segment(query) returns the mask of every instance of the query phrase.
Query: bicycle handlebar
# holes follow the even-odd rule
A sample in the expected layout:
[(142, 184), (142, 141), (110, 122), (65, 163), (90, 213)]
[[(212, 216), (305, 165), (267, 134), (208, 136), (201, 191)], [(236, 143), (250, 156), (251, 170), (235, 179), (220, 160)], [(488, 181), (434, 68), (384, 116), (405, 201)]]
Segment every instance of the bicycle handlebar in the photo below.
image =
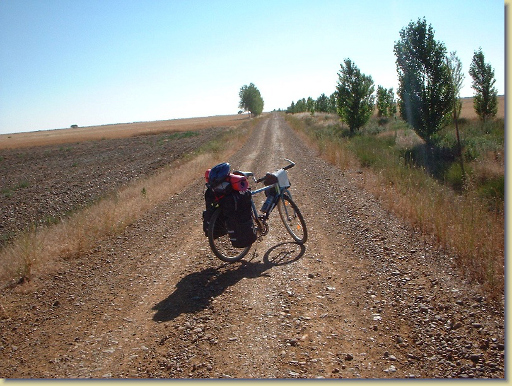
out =
[(295, 163), (294, 162), (290, 160), (285, 158), (285, 160), (289, 162), (290, 164), (284, 167), (284, 168), (282, 169), (287, 170), (295, 166)]
[[(294, 162), (290, 160), (285, 158), (285, 160), (289, 162), (289, 164), (281, 169), (286, 170), (287, 170), (295, 166), (295, 164)], [(257, 183), (263, 182), (266, 179), (267, 175), (264, 176), (254, 181)]]

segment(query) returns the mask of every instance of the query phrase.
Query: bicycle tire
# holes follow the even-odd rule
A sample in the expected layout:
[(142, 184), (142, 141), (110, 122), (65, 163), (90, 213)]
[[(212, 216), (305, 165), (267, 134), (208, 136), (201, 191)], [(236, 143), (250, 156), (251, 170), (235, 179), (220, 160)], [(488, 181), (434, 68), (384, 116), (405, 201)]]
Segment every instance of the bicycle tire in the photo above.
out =
[(284, 225), (288, 232), (292, 237), (298, 244), (304, 244), (307, 240), (307, 229), (305, 221), (298, 207), (288, 194), (283, 194), (279, 200), (278, 205), (277, 204), (279, 213)]
[(235, 262), (241, 260), (250, 250), (251, 246), (243, 248), (236, 248), (232, 246), (229, 235), (227, 234), (226, 227), (222, 216), (222, 211), (219, 207), (212, 215), (208, 230), (208, 238), (210, 247), (215, 256), (221, 260), (227, 262)]

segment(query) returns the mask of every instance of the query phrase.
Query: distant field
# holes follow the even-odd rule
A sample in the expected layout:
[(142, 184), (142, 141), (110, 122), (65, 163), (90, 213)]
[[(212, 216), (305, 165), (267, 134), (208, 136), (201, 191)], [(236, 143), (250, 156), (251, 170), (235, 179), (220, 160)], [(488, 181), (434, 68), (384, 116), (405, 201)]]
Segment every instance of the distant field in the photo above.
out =
[(121, 138), (125, 138), (139, 135), (143, 135), (177, 131), (188, 131), (199, 130), (214, 127), (229, 127), (239, 125), (242, 121), (247, 119), (247, 114), (235, 115), (229, 115), (194, 118), (169, 120), (149, 122), (126, 123), (83, 127), (9, 134), (0, 134), (0, 149), (15, 148), (60, 144), (93, 140)]
[[(462, 98), (462, 105), (461, 118), (474, 119), (478, 118), (473, 106), (473, 97)], [(497, 118), (505, 118), (505, 97), (502, 95), (498, 97), (498, 107)]]
[[(473, 102), (473, 97), (468, 97), (466, 98), (462, 98), (462, 103), (461, 118), (469, 119), (469, 120), (473, 119), (477, 119), (478, 117), (474, 109)], [(505, 97), (502, 95), (498, 97), (498, 107), (497, 118), (505, 118)], [(378, 115), (376, 109), (374, 112), (374, 116)]]
[[(122, 138), (148, 134), (154, 134), (166, 132), (197, 130), (214, 127), (230, 127), (238, 125), (248, 118), (246, 114), (229, 115), (181, 119), (147, 122), (125, 123), (52, 130), (37, 131), (24, 133), (0, 134), (0, 149), (15, 148), (70, 143), (91, 140)], [(473, 98), (463, 98), (461, 118), (472, 119), (477, 118), (473, 105)], [(505, 96), (498, 96), (498, 109), (497, 118), (505, 118)]]

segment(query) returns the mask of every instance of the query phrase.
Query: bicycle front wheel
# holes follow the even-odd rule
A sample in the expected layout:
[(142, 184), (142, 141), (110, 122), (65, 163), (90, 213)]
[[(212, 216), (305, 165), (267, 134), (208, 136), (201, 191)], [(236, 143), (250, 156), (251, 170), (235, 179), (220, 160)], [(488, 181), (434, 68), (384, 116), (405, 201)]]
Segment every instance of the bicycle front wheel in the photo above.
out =
[(302, 244), (306, 242), (307, 238), (307, 230), (305, 222), (303, 217), (300, 211), (294, 201), (287, 194), (283, 194), (281, 198), (278, 203), (278, 210), (281, 218), (285, 227), (290, 234), (297, 243)]
[(208, 231), (208, 238), (211, 249), (215, 256), (226, 262), (234, 262), (243, 258), (248, 252), (251, 246), (243, 248), (237, 248), (233, 247), (227, 230), (224, 216), (222, 215), (222, 211), (219, 207), (213, 214), (210, 220)]

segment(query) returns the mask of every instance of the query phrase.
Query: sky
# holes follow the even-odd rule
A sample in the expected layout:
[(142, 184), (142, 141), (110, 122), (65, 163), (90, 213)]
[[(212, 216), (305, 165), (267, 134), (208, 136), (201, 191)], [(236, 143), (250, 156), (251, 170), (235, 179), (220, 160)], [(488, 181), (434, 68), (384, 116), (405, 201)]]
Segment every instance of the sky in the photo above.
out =
[(433, 28), (435, 39), (444, 43), (448, 52), (455, 51), (462, 62), (465, 76), (461, 97), (474, 96), (468, 71), (474, 52), (481, 47), (486, 60), (494, 69), (498, 94), (505, 94), (505, 2), (497, 0), (361, 0), (357, 1), (337, 0), (261, 0), (248, 2), (212, 0), (0, 0), (0, 134), (96, 125), (233, 114), (239, 111), (239, 89), (254, 82), (264, 101), (264, 110), (285, 109), (298, 99), (332, 94), (335, 90), (341, 63), (348, 57), (365, 74), (373, 78), (374, 84), (397, 90), (398, 84), (393, 46), (400, 38), (399, 31), (423, 17)]

